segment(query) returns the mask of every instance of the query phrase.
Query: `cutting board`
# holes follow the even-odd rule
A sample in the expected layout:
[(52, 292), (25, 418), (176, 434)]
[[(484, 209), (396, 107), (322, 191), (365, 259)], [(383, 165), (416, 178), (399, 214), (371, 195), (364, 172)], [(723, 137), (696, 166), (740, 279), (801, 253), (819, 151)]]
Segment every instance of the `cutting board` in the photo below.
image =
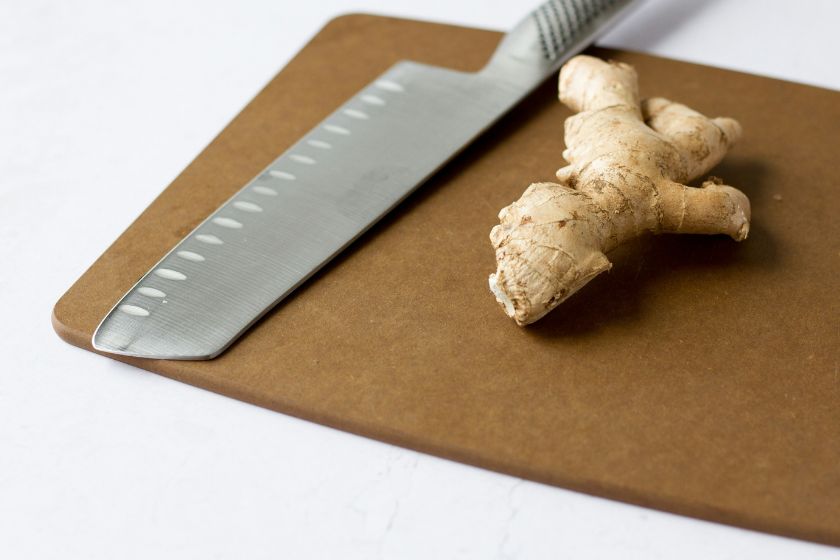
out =
[[(594, 50), (592, 54), (629, 62), (640, 71), (642, 94), (671, 97), (709, 114), (734, 116), (744, 125), (745, 138), (714, 172), (749, 195), (754, 209), (750, 238), (739, 244), (725, 237), (671, 236), (643, 238), (610, 255), (615, 265), (538, 324), (522, 329), (505, 316), (487, 289), (487, 276), (496, 267), (488, 235), (500, 209), (517, 199), (530, 182), (550, 180), (563, 162), (563, 121), (570, 113), (556, 101), (556, 83), (549, 81), (356, 243), (256, 325), (221, 357), (204, 363), (117, 358), (130, 364), (264, 407), (395, 444), (541, 482), (672, 512), (840, 546), (840, 177), (837, 154), (840, 138), (840, 93), (629, 52)], [(367, 15), (351, 15), (332, 20), (177, 178), (64, 295), (55, 307), (53, 321), (60, 337), (87, 350), (96, 324), (127, 289), (181, 238), (306, 131), (393, 63), (405, 58), (472, 72), (483, 66), (501, 36), (495, 32)]]

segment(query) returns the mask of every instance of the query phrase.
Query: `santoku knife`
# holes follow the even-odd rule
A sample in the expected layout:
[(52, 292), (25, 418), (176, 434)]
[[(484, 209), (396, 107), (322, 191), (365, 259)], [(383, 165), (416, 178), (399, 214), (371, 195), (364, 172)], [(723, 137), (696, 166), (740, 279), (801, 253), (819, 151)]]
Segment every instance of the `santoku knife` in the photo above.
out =
[(217, 356), (258, 319), (375, 223), (499, 118), (627, 11), (633, 0), (551, 0), (542, 4), (505, 36), (487, 65), (478, 73), (467, 73), (410, 62), (397, 63), (316, 126), (192, 231), (139, 280), (103, 319), (93, 336), (93, 346), (100, 351), (129, 356), (166, 359), (208, 359)]

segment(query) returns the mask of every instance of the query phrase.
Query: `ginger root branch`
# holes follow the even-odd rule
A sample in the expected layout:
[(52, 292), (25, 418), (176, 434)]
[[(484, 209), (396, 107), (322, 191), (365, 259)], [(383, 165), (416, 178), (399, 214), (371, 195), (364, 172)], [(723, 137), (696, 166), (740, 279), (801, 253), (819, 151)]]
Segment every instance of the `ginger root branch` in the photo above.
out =
[(748, 237), (751, 204), (742, 192), (715, 179), (707, 180), (700, 188), (685, 186), (688, 182), (710, 171), (741, 136), (741, 127), (733, 118), (708, 118), (683, 105), (659, 97), (639, 102), (637, 72), (626, 63), (606, 62), (590, 56), (576, 56), (562, 68), (559, 80), (559, 100), (578, 113), (565, 121), (565, 159), (569, 164), (557, 171), (558, 183), (536, 183), (529, 186), (519, 200), (499, 212), (500, 223), (489, 234), (496, 252), (497, 270), (490, 277), (490, 288), (507, 314), (522, 326), (538, 320), (611, 265), (605, 254), (620, 244), (645, 232), (662, 233), (727, 234), (738, 242)]

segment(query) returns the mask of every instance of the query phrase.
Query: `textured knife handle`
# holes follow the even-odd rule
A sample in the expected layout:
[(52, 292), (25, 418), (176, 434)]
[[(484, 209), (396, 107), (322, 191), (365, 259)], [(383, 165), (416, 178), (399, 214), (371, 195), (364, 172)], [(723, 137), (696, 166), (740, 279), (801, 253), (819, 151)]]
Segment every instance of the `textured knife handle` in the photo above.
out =
[(622, 12), (635, 0), (549, 0), (534, 10), (503, 38), (484, 72), (502, 74), (527, 71), (532, 75), (539, 75), (543, 78), (557, 70), (564, 61), (582, 50)]

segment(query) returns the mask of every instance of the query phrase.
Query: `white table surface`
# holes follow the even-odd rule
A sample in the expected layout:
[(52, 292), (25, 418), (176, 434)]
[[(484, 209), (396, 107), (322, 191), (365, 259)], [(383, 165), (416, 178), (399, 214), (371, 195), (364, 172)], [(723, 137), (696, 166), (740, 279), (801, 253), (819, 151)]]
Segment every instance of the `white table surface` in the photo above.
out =
[[(67, 346), (54, 335), (49, 322), (52, 304), (138, 214), (330, 17), (352, 11), (382, 13), (498, 29), (508, 28), (538, 2), (501, 0), (413, 0), (209, 1), (3, 0), (0, 4), (0, 346), (4, 370), (0, 371), (0, 557), (9, 559), (218, 558), (645, 558), (840, 558), (836, 549), (671, 515), (525, 481), (398, 448), (305, 422), (188, 386)], [(840, 89), (839, 2), (832, 0), (650, 1), (599, 43)]]

